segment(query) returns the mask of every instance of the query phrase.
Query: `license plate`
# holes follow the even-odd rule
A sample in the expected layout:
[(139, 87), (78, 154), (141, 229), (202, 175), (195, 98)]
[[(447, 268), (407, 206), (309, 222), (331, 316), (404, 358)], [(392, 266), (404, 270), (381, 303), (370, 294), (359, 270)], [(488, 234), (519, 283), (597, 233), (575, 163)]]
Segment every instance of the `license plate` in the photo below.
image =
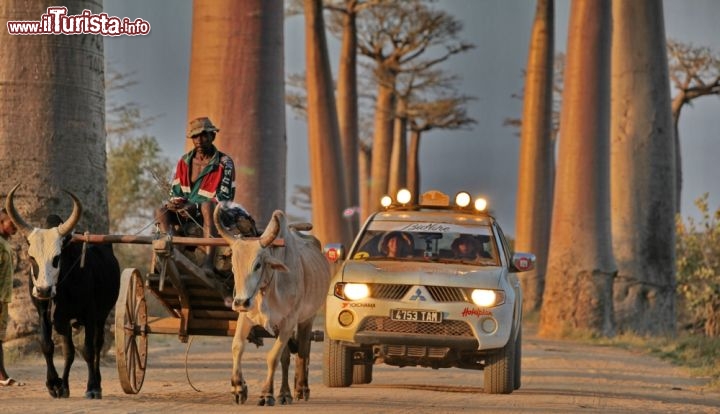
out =
[(391, 320), (423, 322), (438, 323), (442, 323), (442, 312), (434, 311), (423, 310), (401, 309), (391, 309)]

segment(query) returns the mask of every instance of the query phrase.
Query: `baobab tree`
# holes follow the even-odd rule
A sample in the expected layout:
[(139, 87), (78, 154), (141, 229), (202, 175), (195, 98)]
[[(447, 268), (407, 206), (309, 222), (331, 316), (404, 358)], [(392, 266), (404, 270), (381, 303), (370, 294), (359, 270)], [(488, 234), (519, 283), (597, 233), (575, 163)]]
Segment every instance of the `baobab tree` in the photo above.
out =
[[(264, 228), (274, 209), (285, 209), (286, 163), (287, 147), (285, 126), (283, 0), (196, 0), (193, 4), (191, 55), (188, 106), (188, 120), (200, 116), (208, 116), (221, 130), (214, 143), (217, 147), (231, 156), (235, 162), (237, 187), (234, 200), (240, 203), (253, 215), (260, 226)], [(185, 148), (190, 151), (192, 143), (188, 141)]]
[(679, 122), (682, 110), (686, 105), (690, 105), (695, 100), (704, 96), (720, 95), (720, 55), (707, 46), (695, 46), (674, 40), (668, 38), (667, 45), (669, 72), (670, 79), (677, 93), (672, 99), (672, 114), (675, 137), (676, 167), (676, 213), (680, 212), (682, 188), (682, 166), (681, 149), (679, 137)]
[[(359, 123), (357, 65), (357, 14), (374, 1), (356, 0), (338, 0), (326, 2), (325, 8), (333, 12), (329, 21), (328, 28), (330, 32), (338, 36), (341, 42), (337, 78), (337, 110), (340, 132), (342, 157), (345, 175), (345, 185), (348, 207), (357, 209), (360, 203), (359, 166)], [(353, 235), (359, 230), (359, 215), (354, 214), (349, 218)]]
[(554, 175), (553, 111), (554, 13), (554, 0), (538, 0), (531, 35), (524, 98), (523, 120), (521, 130), (517, 199), (515, 248), (519, 251), (533, 252), (537, 259), (536, 268), (521, 278), (524, 311), (539, 311), (544, 287), (552, 208), (552, 192)]
[[(360, 54), (372, 62), (377, 87), (375, 116), (374, 120), (369, 201), (369, 206), (377, 206), (381, 197), (388, 191), (390, 163), (397, 101), (396, 86), (398, 75), (404, 72), (421, 72), (443, 62), (453, 55), (470, 49), (473, 45), (457, 40), (463, 25), (459, 21), (441, 10), (434, 10), (420, 0), (398, 2), (380, 2), (359, 12), (357, 21), (358, 47)], [(362, 211), (365, 218), (370, 211)]]
[(465, 104), (474, 98), (464, 95), (453, 94), (447, 97), (437, 97), (428, 102), (414, 101), (408, 109), (408, 117), (410, 136), (410, 142), (408, 148), (407, 171), (407, 187), (413, 195), (414, 199), (418, 199), (421, 186), (421, 171), (419, 162), (421, 139), (424, 133), (435, 129), (454, 130), (467, 128), (477, 121), (466, 113)]
[(611, 147), (612, 241), (618, 272), (614, 282), (614, 314), (618, 331), (630, 331), (640, 334), (672, 334), (675, 330), (675, 176), (675, 144), (672, 121), (662, 0), (647, 0), (640, 2), (613, 2)]
[(314, 234), (323, 242), (339, 241), (349, 245), (351, 241), (351, 224), (343, 218), (342, 213), (347, 206), (347, 195), (345, 188), (344, 172), (341, 165), (340, 137), (332, 77), (326, 40), (322, 4), (321, 0), (304, 0), (306, 57), (307, 67), (306, 77), (307, 93), (308, 139), (310, 152), (312, 209), (314, 227)]
[[(106, 173), (104, 72), (104, 44), (101, 35), (49, 35), (11, 36), (3, 29), (0, 33), (0, 53), (4, 61), (0, 68), (0, 166), (4, 172), (5, 192), (15, 183), (22, 184), (15, 197), (15, 205), (28, 222), (40, 226), (50, 212), (68, 217), (72, 208), (70, 199), (62, 190), (72, 191), (81, 201), (84, 208), (83, 215), (76, 229), (100, 233), (108, 232), (107, 178)], [(15, 238), (20, 248), (17, 280), (22, 281), (22, 286), (14, 289), (14, 298), (10, 308), (12, 324), (8, 333), (9, 338), (21, 338), (29, 344), (35, 344), (34, 334), (37, 330), (37, 317), (32, 307), (27, 284), (29, 269), (25, 244), (19, 235)], [(57, 2), (47, 1), (8, 0), (0, 2), (1, 21), (38, 19), (52, 6), (57, 6)], [(88, 0), (63, 1), (70, 15), (81, 14), (84, 8), (96, 13), (102, 12), (101, 2)]]
[[(426, 68), (421, 71), (409, 71), (399, 74), (396, 86), (398, 100), (391, 159), (389, 193), (394, 194), (402, 187), (408, 188), (417, 200), (420, 187), (420, 167), (419, 162), (421, 134), (434, 129), (444, 129), (451, 130), (465, 128), (476, 121), (469, 116), (463, 106), (475, 97), (458, 93), (456, 85), (460, 78), (435, 68)], [(407, 145), (408, 133), (410, 137), (410, 145)]]
[(610, 70), (610, 0), (573, 0), (571, 4), (564, 92), (562, 102), (560, 142), (554, 196), (546, 281), (540, 316), (539, 333), (547, 337), (561, 336), (569, 330), (580, 329), (603, 335), (613, 335), (612, 303), (612, 281), (617, 269), (612, 254), (610, 226), (609, 150)]

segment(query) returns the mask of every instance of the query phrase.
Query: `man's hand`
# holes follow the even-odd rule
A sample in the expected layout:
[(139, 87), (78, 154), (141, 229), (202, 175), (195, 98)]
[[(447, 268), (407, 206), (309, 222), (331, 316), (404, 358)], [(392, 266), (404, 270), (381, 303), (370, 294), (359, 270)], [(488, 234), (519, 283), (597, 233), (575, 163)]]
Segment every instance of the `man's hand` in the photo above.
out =
[(179, 211), (180, 215), (185, 218), (189, 218), (195, 216), (198, 209), (198, 205), (199, 204), (186, 202), (183, 206)]
[(178, 211), (182, 209), (186, 206), (187, 202), (187, 199), (183, 197), (171, 197), (166, 204), (166, 208), (167, 208), (172, 211)]

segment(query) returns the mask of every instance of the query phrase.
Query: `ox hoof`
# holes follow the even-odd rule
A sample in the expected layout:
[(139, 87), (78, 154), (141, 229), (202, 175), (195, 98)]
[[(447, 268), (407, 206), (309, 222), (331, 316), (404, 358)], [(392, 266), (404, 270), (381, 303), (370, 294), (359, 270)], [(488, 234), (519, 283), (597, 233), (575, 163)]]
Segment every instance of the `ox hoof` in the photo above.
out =
[(278, 400), (281, 405), (288, 405), (293, 403), (293, 398), (289, 392), (285, 393), (282, 393), (278, 396)]
[(85, 397), (87, 399), (102, 399), (102, 391), (100, 390), (88, 390), (87, 392), (86, 390)]
[(305, 388), (297, 389), (296, 392), (296, 396), (295, 396), (298, 401), (302, 400), (307, 401), (309, 400), (310, 393), (310, 389), (307, 387), (303, 387)]
[(271, 395), (267, 395), (269, 396), (264, 396), (260, 397), (260, 399), (258, 403), (258, 406), (274, 406), (275, 404), (275, 398)]
[(52, 385), (48, 384), (47, 388), (49, 393), (51, 397), (56, 398), (69, 398), (69, 388), (66, 387), (61, 384), (56, 384)]
[(247, 401), (248, 395), (248, 391), (247, 387), (244, 383), (240, 388), (239, 392), (236, 386), (233, 392), (233, 393), (236, 405), (237, 404), (243, 404)]

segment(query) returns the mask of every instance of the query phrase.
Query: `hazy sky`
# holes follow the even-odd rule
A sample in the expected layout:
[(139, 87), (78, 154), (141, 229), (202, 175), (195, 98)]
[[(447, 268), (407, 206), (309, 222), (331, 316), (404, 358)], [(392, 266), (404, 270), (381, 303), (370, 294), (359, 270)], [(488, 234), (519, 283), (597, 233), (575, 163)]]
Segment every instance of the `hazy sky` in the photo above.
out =
[[(462, 77), (461, 91), (476, 98), (468, 107), (468, 113), (478, 121), (471, 131), (434, 131), (424, 134), (421, 146), (421, 190), (436, 189), (452, 194), (462, 189), (487, 197), (507, 234), (514, 235), (515, 200), (519, 141), (515, 129), (503, 126), (504, 119), (521, 117), (522, 101), (511, 97), (523, 89), (522, 73), (527, 63), (527, 50), (535, 6), (533, 0), (444, 0), (436, 4), (464, 22), (463, 39), (475, 44), (476, 49), (448, 60), (446, 69)], [(105, 56), (119, 71), (132, 72), (139, 85), (128, 90), (127, 99), (140, 103), (145, 114), (162, 116), (145, 132), (156, 137), (172, 162), (184, 152), (187, 107), (192, 0), (104, 0), (105, 10), (110, 16), (141, 18), (151, 23), (151, 33), (146, 36), (105, 38)], [(711, 195), (711, 208), (716, 209), (720, 204), (720, 165), (717, 158), (720, 153), (720, 98), (704, 97), (683, 111), (680, 127), (684, 173), (684, 186), (682, 198), (683, 217), (694, 213), (693, 200), (706, 191)], [(711, 47), (720, 54), (720, 0), (665, 0), (666, 34), (676, 40)], [(306, 123), (297, 119), (288, 108), (287, 115), (288, 158), (288, 201), (295, 185), (309, 185)], [(304, 41), (302, 15), (285, 20), (285, 41), (286, 73), (304, 72)], [(565, 50), (569, 0), (556, 0), (556, 52)], [(288, 204), (287, 209), (293, 214), (302, 214)]]

